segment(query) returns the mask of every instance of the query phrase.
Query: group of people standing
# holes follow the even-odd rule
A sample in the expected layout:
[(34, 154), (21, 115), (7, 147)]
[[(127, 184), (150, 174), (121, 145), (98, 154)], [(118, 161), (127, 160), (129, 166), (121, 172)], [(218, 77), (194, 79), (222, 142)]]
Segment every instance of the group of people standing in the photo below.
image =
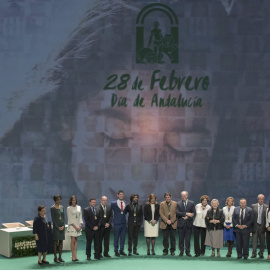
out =
[[(168, 191), (164, 195), (164, 201), (158, 204), (156, 197), (153, 193), (149, 195), (147, 203), (143, 206), (139, 201), (139, 194), (131, 194), (129, 204), (124, 199), (124, 193), (121, 189), (117, 195), (118, 199), (107, 205), (107, 196), (102, 196), (100, 204), (96, 205), (96, 198), (90, 198), (88, 207), (84, 208), (85, 233), (87, 242), (86, 247), (87, 260), (91, 260), (91, 246), (94, 241), (94, 258), (98, 260), (103, 257), (109, 257), (109, 244), (112, 222), (114, 226), (114, 250), (115, 256), (126, 256), (139, 255), (137, 248), (139, 231), (144, 219), (144, 234), (147, 246), (147, 255), (155, 255), (155, 239), (159, 236), (159, 227), (163, 234), (163, 256), (167, 256), (169, 252), (174, 257), (176, 248), (176, 232), (178, 228), (180, 257), (184, 255), (191, 257), (190, 248), (190, 241), (193, 230), (194, 236), (194, 245), (195, 257), (204, 256), (206, 246), (210, 246), (212, 250), (211, 257), (220, 257), (220, 250), (223, 246), (224, 241), (227, 241), (228, 251), (226, 256), (231, 258), (234, 242), (236, 240), (237, 259), (247, 259), (249, 255), (249, 241), (251, 232), (253, 237), (252, 244), (253, 250), (251, 258), (255, 258), (257, 254), (257, 244), (259, 238), (260, 244), (259, 258), (263, 258), (265, 246), (265, 232), (267, 241), (268, 255), (267, 259), (270, 260), (270, 217), (269, 212), (270, 206), (264, 205), (264, 194), (258, 194), (258, 203), (248, 207), (245, 198), (240, 199), (238, 208), (234, 206), (234, 197), (228, 197), (224, 207), (220, 210), (218, 199), (213, 199), (209, 206), (210, 198), (206, 195), (201, 196), (199, 204), (195, 205), (193, 201), (189, 200), (187, 191), (181, 191), (181, 199), (178, 203), (172, 200), (172, 196)], [(65, 213), (61, 202), (62, 198), (59, 194), (54, 196), (55, 203), (51, 208), (51, 214), (53, 226), (54, 254), (54, 262), (59, 263), (64, 261), (62, 257), (63, 241), (65, 237)], [(82, 233), (82, 209), (77, 203), (77, 198), (73, 194), (69, 201), (69, 205), (67, 209), (68, 225), (67, 231), (71, 238), (72, 261), (79, 261), (77, 257), (78, 238)], [(46, 258), (48, 243), (47, 230), (49, 224), (46, 218), (46, 208), (42, 205), (38, 207), (39, 215), (34, 221), (33, 231), (36, 240), (39, 260), (38, 264), (49, 264)], [(128, 228), (128, 254), (124, 252), (125, 238)], [(128, 212), (128, 227), (125, 219)]]

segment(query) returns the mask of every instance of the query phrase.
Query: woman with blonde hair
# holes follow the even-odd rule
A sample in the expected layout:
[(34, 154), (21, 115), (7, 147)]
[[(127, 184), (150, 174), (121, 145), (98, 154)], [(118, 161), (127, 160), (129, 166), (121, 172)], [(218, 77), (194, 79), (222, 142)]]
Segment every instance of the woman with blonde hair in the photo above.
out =
[(150, 255), (150, 241), (151, 239), (152, 247), (152, 255), (155, 255), (154, 246), (155, 248), (155, 238), (158, 237), (159, 233), (159, 216), (160, 218), (159, 209), (159, 205), (157, 202), (156, 197), (154, 193), (151, 193), (148, 198), (148, 200), (144, 207), (144, 216), (145, 220), (144, 227), (144, 236), (146, 237), (147, 247), (147, 255)]
[(233, 231), (232, 216), (233, 215), (235, 206), (234, 205), (234, 198), (232, 197), (228, 197), (226, 200), (225, 205), (227, 206), (223, 207), (223, 211), (225, 218), (223, 236), (223, 240), (226, 241), (227, 241), (228, 251), (226, 257), (231, 257), (235, 236)]

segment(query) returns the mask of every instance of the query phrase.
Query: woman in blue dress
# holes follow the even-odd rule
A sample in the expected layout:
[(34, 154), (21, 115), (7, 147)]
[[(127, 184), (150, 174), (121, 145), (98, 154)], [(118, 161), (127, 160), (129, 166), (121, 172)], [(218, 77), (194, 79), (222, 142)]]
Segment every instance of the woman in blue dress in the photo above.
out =
[[(40, 205), (39, 207), (38, 205), (38, 216), (34, 218), (33, 227), (33, 233), (35, 236), (36, 243), (38, 254), (38, 264), (40, 265), (45, 264), (49, 264), (48, 260), (47, 262), (46, 260), (46, 256), (48, 251), (49, 245), (47, 230), (47, 228), (49, 225), (46, 218), (45, 213), (46, 215), (46, 209), (44, 205)], [(41, 258), (43, 254), (43, 259), (41, 259)]]
[(228, 197), (226, 200), (225, 205), (227, 206), (223, 207), (223, 212), (225, 216), (224, 228), (223, 239), (225, 241), (227, 241), (228, 251), (226, 257), (231, 257), (235, 236), (233, 230), (232, 217), (234, 210), (235, 206), (234, 205), (234, 198), (232, 197)]

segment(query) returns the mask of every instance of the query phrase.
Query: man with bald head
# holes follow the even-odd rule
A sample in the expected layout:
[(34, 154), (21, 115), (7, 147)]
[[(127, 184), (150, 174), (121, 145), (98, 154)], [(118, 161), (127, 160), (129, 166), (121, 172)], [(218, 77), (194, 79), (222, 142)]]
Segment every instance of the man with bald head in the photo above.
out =
[(260, 242), (260, 250), (258, 253), (259, 257), (262, 259), (264, 258), (263, 254), (265, 247), (265, 233), (266, 229), (265, 226), (266, 218), (265, 213), (266, 215), (266, 210), (268, 207), (265, 203), (264, 205), (264, 200), (265, 198), (263, 194), (258, 194), (257, 199), (258, 203), (254, 204), (252, 204), (252, 207), (254, 214), (253, 230), (252, 237), (252, 246), (253, 250), (251, 258), (256, 258), (257, 254), (257, 248), (258, 238)]
[(102, 259), (102, 243), (104, 240), (104, 257), (110, 257), (109, 252), (109, 244), (111, 227), (112, 217), (112, 213), (111, 206), (109, 205), (107, 205), (107, 198), (106, 196), (102, 196), (100, 202), (100, 203), (97, 207), (101, 214), (102, 218), (100, 229), (100, 245), (99, 243), (100, 256)]

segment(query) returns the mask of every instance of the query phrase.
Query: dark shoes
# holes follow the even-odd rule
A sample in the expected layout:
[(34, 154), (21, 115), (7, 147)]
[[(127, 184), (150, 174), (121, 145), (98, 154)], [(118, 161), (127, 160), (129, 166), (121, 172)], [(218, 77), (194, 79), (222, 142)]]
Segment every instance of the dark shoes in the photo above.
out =
[(54, 258), (54, 262), (56, 263), (60, 263), (60, 260), (58, 258)]
[(231, 254), (227, 253), (226, 256), (227, 257), (231, 257)]
[(95, 256), (93, 257), (97, 260), (100, 260), (100, 256)]
[(39, 266), (40, 265), (43, 265), (43, 263), (38, 261)]
[(200, 256), (204, 256), (205, 254), (206, 253), (201, 253)]
[(90, 261), (91, 260), (91, 256), (89, 255), (87, 255), (87, 260)]
[(197, 254), (193, 257), (199, 257), (200, 255), (201, 254)]
[(259, 256), (260, 259), (264, 259), (264, 256), (262, 255)]
[(130, 252), (129, 251), (128, 256), (132, 256), (132, 253)]
[(137, 252), (133, 252), (134, 255), (138, 255), (140, 254), (136, 251)]
[(57, 259), (60, 261), (58, 262), (66, 262), (61, 258)]
[(128, 256), (127, 255), (124, 251), (120, 251), (120, 255), (124, 256)]
[(147, 250), (147, 255), (150, 255), (150, 250)]
[(111, 256), (108, 254), (104, 254), (104, 257), (106, 257), (110, 258)]
[(120, 257), (120, 256), (119, 252), (115, 252), (115, 256)]
[(241, 257), (237, 257), (238, 260), (243, 258)]
[(254, 254), (250, 257), (252, 258), (256, 258), (256, 256), (258, 255)]
[(175, 256), (175, 252), (173, 250), (171, 253), (171, 256)]
[(163, 257), (164, 256), (168, 255), (168, 252), (164, 251), (163, 253)]
[(49, 264), (49, 262), (44, 260), (42, 260), (42, 263), (45, 264)]
[(152, 251), (152, 255), (155, 255), (155, 251), (153, 249)]
[(181, 251), (179, 255), (179, 257), (181, 257), (185, 254)]
[(193, 256), (189, 253), (186, 253), (186, 256), (191, 257)]

